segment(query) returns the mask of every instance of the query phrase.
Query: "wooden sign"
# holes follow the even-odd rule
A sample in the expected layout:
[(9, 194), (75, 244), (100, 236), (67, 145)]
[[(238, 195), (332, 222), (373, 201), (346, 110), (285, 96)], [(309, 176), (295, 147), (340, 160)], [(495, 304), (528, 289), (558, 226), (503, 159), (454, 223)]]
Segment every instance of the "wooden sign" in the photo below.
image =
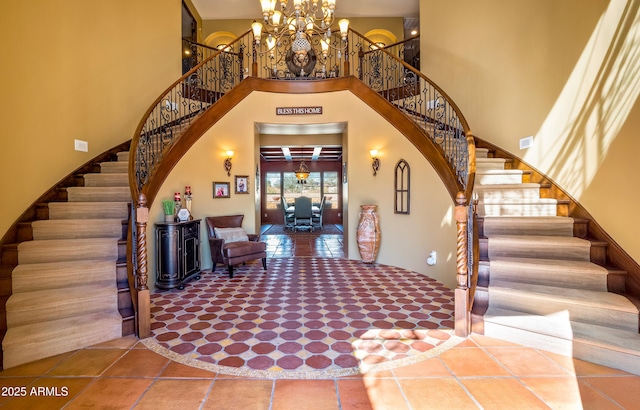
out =
[(323, 107), (319, 106), (320, 107), (276, 107), (276, 115), (317, 115), (323, 113)]

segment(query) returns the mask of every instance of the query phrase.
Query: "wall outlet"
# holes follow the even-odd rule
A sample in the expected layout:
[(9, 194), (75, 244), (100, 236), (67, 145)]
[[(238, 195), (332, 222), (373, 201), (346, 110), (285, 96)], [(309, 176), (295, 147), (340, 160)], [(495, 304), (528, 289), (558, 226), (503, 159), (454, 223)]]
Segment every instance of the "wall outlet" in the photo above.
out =
[(88, 142), (86, 141), (75, 139), (74, 142), (75, 151), (88, 152)]
[(528, 136), (519, 140), (519, 145), (520, 149), (526, 149), (530, 148), (533, 144), (533, 136)]

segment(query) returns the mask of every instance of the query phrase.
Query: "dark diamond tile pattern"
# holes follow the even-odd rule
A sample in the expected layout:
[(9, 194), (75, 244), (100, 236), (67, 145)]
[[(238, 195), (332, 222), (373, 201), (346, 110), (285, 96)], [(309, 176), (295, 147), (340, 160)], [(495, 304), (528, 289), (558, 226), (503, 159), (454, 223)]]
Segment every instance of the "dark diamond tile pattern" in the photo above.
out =
[(270, 259), (265, 273), (259, 263), (251, 263), (237, 268), (237, 275), (230, 280), (224, 271), (203, 274), (201, 280), (190, 282), (184, 290), (156, 291), (152, 294), (152, 331), (156, 342), (161, 346), (185, 357), (222, 366), (273, 371), (309, 371), (352, 368), (382, 363), (419, 355), (447, 341), (453, 327), (453, 291), (427, 276), (393, 266), (364, 264), (354, 260), (327, 258), (298, 257)]

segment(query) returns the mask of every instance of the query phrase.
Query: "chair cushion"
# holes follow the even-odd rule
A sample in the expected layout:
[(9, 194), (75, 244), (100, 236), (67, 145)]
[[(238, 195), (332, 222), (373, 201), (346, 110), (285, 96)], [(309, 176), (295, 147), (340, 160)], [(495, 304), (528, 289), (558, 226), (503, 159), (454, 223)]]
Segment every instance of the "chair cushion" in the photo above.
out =
[(253, 255), (261, 253), (266, 251), (266, 243), (262, 242), (252, 242), (248, 241), (246, 242), (234, 242), (229, 244), (225, 244), (224, 251), (227, 258), (234, 258)]
[(220, 228), (216, 227), (214, 229), (216, 237), (222, 239), (227, 243), (230, 243), (242, 241), (248, 241), (248, 236), (246, 232), (243, 228)]

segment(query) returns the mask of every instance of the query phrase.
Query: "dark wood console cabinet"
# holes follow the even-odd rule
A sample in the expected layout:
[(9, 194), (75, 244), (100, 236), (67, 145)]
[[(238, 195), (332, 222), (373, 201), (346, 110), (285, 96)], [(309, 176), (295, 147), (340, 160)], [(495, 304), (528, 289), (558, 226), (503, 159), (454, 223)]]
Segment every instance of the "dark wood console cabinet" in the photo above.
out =
[(156, 286), (163, 289), (169, 289), (176, 288), (183, 289), (186, 282), (194, 278), (199, 279), (201, 271), (200, 256), (200, 220), (194, 220), (186, 222), (162, 223), (156, 223)]

